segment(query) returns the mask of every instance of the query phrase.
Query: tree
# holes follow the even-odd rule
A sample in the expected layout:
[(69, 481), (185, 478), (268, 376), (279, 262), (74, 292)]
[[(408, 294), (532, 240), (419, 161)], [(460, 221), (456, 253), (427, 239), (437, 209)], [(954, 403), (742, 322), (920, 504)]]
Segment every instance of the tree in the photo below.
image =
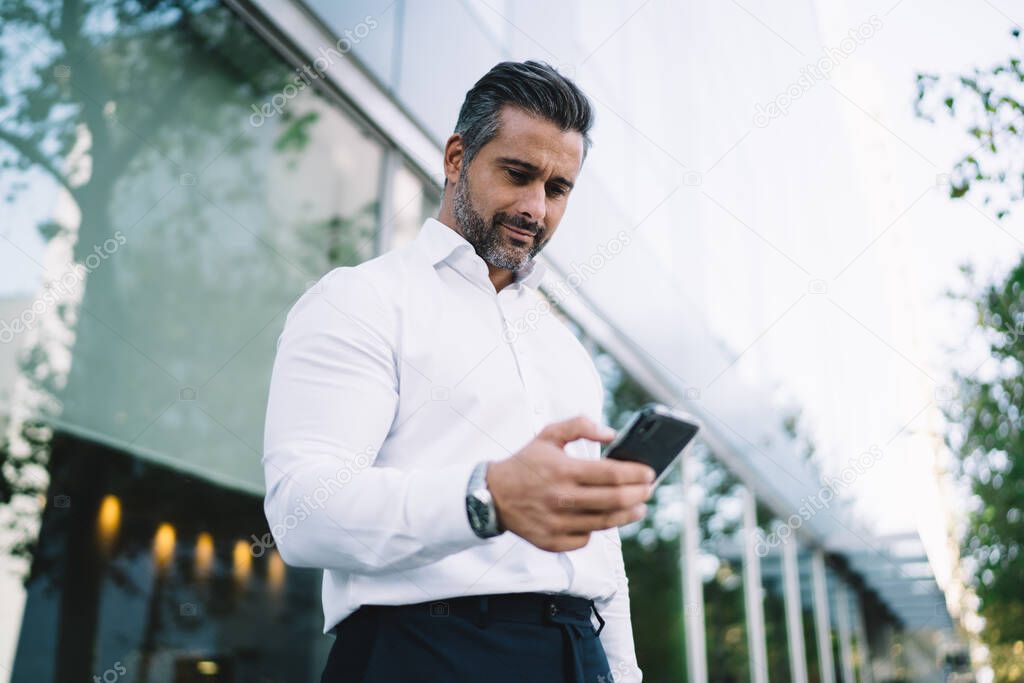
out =
[[(963, 295), (977, 309), (976, 331), (984, 340), (992, 360), (981, 375), (957, 374), (959, 396), (945, 412), (950, 426), (945, 442), (957, 456), (958, 472), (970, 483), (970, 508), (961, 552), (980, 601), (979, 613), (985, 620), (982, 637), (990, 651), (990, 659), (998, 681), (1019, 681), (1024, 674), (1024, 560), (1020, 557), (1024, 534), (1024, 299), (1024, 259), (1001, 278), (979, 287), (971, 267), (964, 266), (969, 291)], [(966, 124), (968, 134), (980, 143), (957, 162), (950, 177), (950, 197), (963, 202), (979, 196), (983, 206), (1002, 222), (1024, 198), (1024, 78), (1021, 57), (1024, 45), (1019, 28), (1012, 30), (1016, 52), (1003, 63), (954, 77), (918, 73), (916, 113), (929, 121), (938, 111)]]

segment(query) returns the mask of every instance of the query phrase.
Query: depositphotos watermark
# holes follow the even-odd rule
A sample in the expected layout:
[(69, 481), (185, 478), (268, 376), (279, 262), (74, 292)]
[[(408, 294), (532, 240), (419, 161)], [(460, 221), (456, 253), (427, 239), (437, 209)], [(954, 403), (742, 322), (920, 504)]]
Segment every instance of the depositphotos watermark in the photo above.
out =
[(800, 98), (818, 82), (830, 78), (833, 71), (858, 48), (883, 28), (882, 20), (876, 15), (871, 15), (868, 21), (849, 31), (848, 35), (842, 39), (836, 47), (830, 46), (825, 48), (823, 56), (815, 62), (805, 65), (800, 71), (800, 75), (797, 79), (765, 105), (757, 103), (754, 118), (754, 125), (759, 128), (767, 127), (772, 120), (786, 115), (793, 103)]
[(380, 25), (376, 18), (368, 14), (363, 20), (353, 28), (344, 30), (333, 47), (325, 48), (321, 46), (317, 51), (318, 55), (312, 63), (295, 69), (296, 75), (278, 92), (261, 105), (251, 104), (252, 113), (249, 118), (250, 124), (255, 127), (260, 127), (270, 118), (281, 114), (288, 103), (314, 81), (323, 77), (334, 61), (350, 51)]
[(109, 668), (99, 675), (93, 675), (92, 680), (93, 678), (94, 683), (114, 683), (127, 673), (127, 667), (118, 659), (111, 668)]
[(37, 319), (56, 306), (59, 301), (68, 297), (77, 285), (86, 279), (86, 276), (97, 268), (108, 258), (127, 242), (127, 237), (118, 229), (112, 237), (105, 240), (101, 245), (93, 246), (93, 252), (83, 259), (84, 263), (71, 263), (58, 280), (47, 282), (41, 295), (33, 301), (31, 305), (11, 320), (0, 320), (0, 343), (6, 344), (14, 340), (17, 335), (32, 328)]
[(293, 510), (271, 528), (270, 532), (259, 537), (251, 533), (250, 551), (254, 557), (261, 557), (287, 534), (290, 530), (295, 528), (302, 522), (312, 516), (314, 510), (323, 509), (329, 498), (350, 482), (356, 474), (371, 466), (375, 459), (375, 452), (372, 447), (368, 447), (345, 461), (331, 479), (318, 478), (319, 484), (310, 494), (303, 496)]
[(781, 522), (767, 534), (758, 528), (755, 551), (759, 557), (764, 557), (770, 553), (772, 549), (789, 539), (802, 524), (810, 519), (822, 509), (828, 509), (840, 490), (851, 485), (863, 474), (881, 460), (884, 451), (878, 446), (873, 444), (867, 451), (849, 459), (846, 466), (841, 470), (838, 477), (822, 476), (822, 487), (813, 495), (805, 497), (797, 511)]

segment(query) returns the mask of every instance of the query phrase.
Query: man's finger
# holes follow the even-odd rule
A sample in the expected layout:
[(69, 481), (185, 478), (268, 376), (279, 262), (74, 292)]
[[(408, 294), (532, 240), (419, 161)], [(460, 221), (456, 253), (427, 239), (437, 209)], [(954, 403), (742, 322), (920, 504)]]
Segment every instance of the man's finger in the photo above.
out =
[(569, 511), (582, 513), (597, 512), (606, 512), (630, 508), (649, 499), (651, 489), (650, 484), (641, 483), (618, 486), (580, 486), (558, 497), (558, 503), (559, 511)]
[(567, 533), (578, 533), (584, 531), (593, 531), (621, 526), (642, 518), (646, 513), (646, 506), (640, 504), (626, 509), (613, 512), (601, 513), (591, 513), (576, 515), (566, 518), (566, 525)]
[(653, 468), (643, 463), (630, 461), (623, 461), (611, 459), (591, 460), (573, 459), (570, 472), (576, 483), (587, 486), (616, 486), (628, 484), (651, 484), (655, 478), (655, 472)]
[(598, 424), (582, 415), (566, 420), (549, 424), (539, 433), (538, 437), (549, 441), (561, 448), (570, 442), (583, 438), (604, 443), (612, 440), (616, 434), (615, 430)]

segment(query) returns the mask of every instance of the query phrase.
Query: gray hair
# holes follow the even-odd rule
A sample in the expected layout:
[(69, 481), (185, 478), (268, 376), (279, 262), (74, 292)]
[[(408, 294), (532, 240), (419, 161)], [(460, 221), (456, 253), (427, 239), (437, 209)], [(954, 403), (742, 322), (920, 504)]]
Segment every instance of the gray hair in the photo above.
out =
[(594, 113), (590, 101), (574, 82), (559, 73), (547, 63), (534, 61), (519, 62), (501, 62), (488, 71), (468, 92), (462, 105), (454, 131), (462, 136), (464, 147), (463, 167), (468, 166), (481, 148), (497, 136), (500, 128), (499, 112), (505, 104), (517, 107), (530, 114), (541, 117), (555, 124), (563, 131), (577, 131), (583, 135), (583, 161), (592, 143), (589, 133), (594, 121)]

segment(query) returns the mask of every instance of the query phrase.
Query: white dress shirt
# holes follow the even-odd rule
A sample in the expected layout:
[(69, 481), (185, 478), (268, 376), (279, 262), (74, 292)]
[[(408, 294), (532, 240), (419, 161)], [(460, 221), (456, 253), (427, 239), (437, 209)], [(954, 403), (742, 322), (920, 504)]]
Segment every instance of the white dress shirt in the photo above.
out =
[[(489, 539), (477, 538), (468, 522), (464, 499), (471, 470), (479, 461), (504, 459), (524, 447), (545, 425), (581, 414), (604, 425), (602, 381), (588, 352), (535, 289), (546, 272), (543, 264), (531, 260), (513, 283), (496, 292), (485, 263), (459, 233), (431, 217), (413, 242), (353, 267), (339, 267), (326, 274), (294, 303), (277, 343), (267, 410), (263, 462), (266, 480), (265, 512), (280, 554), (289, 565), (323, 569), (325, 633), (362, 604), (410, 604), (463, 595), (523, 592), (563, 593), (593, 599), (606, 624), (600, 636), (616, 683), (640, 681), (630, 620), (628, 586), (617, 528), (595, 532), (585, 547), (569, 552), (544, 552), (510, 531)], [(564, 448), (572, 458), (599, 459), (600, 443), (580, 439)]]

